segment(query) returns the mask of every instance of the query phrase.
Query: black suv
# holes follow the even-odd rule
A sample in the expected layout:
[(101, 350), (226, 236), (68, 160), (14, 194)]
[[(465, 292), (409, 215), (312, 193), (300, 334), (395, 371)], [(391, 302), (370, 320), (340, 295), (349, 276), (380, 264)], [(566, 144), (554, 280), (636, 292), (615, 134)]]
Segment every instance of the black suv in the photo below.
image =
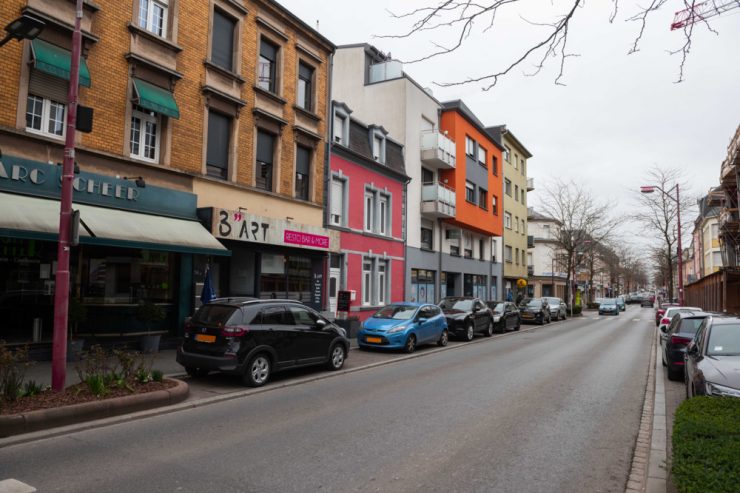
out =
[(333, 324), (313, 310), (299, 302), (288, 300), (263, 300), (252, 298), (221, 298), (199, 308), (191, 319), (186, 322), (184, 340), (177, 353), (177, 362), (184, 366), (190, 376), (202, 376), (212, 371), (241, 375), (245, 384), (254, 387), (263, 386), (273, 372), (296, 367), (324, 364), (331, 370), (339, 370), (347, 357), (350, 345), (344, 329)]
[(468, 297), (445, 297), (438, 305), (442, 310), (447, 320), (448, 330), (450, 334), (468, 341), (473, 340), (475, 332), (482, 333), (486, 336), (490, 337), (493, 333), (494, 328), (493, 323), (493, 318), (490, 310), (486, 304), (478, 298)]

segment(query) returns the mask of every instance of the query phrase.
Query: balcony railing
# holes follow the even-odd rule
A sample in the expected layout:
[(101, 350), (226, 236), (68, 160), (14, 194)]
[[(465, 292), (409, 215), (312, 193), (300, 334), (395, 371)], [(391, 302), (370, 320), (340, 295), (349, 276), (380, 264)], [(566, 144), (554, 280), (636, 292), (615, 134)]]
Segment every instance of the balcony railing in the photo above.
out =
[(403, 76), (403, 66), (401, 62), (396, 60), (393, 60), (382, 63), (374, 64), (369, 67), (369, 82), (372, 83), (381, 82), (386, 80), (397, 79)]
[(454, 169), (456, 165), (456, 151), (455, 142), (445, 135), (435, 130), (430, 130), (421, 132), (421, 160), (428, 166), (435, 169)]
[(455, 191), (445, 185), (437, 183), (422, 184), (422, 194), (421, 213), (429, 217), (440, 218), (450, 218), (455, 217), (456, 207), (456, 198)]
[(529, 192), (534, 190), (535, 189), (534, 184), (534, 179), (532, 178), (528, 178), (527, 181), (527, 191)]

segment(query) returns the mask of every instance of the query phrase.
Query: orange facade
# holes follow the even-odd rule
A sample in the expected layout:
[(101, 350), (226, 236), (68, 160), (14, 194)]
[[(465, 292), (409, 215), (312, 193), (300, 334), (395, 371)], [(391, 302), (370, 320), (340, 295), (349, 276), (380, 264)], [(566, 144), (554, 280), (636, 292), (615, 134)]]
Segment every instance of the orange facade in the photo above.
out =
[[(474, 124), (459, 111), (454, 109), (442, 111), (440, 122), (440, 130), (448, 132), (449, 137), (455, 141), (457, 160), (455, 169), (440, 172), (440, 180), (447, 180), (446, 184), (456, 191), (456, 212), (455, 219), (446, 220), (447, 222), (491, 236), (503, 236), (503, 192), (502, 151), (492, 138), (481, 128)], [(484, 205), (478, 200), (474, 203), (466, 199), (466, 182), (470, 176), (468, 166), (479, 166), (478, 174), (484, 170), (487, 177), (487, 197)], [(478, 155), (472, 157), (466, 154), (466, 137), (472, 138), (485, 152), (485, 167), (478, 162)]]

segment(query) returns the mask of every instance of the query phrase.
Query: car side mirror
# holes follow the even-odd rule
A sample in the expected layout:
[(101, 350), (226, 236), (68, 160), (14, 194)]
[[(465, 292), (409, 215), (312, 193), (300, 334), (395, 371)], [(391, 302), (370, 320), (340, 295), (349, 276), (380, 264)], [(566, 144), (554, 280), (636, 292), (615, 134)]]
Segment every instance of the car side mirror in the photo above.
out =
[(314, 328), (318, 329), (322, 329), (326, 327), (327, 323), (327, 321), (323, 319), (319, 318), (315, 323)]
[(417, 322), (420, 323), (424, 323), (428, 321), (428, 318), (420, 316), (418, 317), (417, 318)]

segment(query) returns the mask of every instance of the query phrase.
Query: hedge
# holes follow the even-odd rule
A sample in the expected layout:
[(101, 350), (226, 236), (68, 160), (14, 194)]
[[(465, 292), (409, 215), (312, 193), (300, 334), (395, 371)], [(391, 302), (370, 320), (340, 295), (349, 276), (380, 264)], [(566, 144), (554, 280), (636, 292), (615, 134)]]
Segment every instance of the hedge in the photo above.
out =
[(577, 305), (579, 304), (575, 305), (574, 305), (572, 313), (574, 314), (572, 315), (577, 315), (582, 313), (582, 305)]
[(723, 493), (738, 492), (740, 488), (740, 398), (696, 397), (683, 402), (676, 411), (672, 438), (673, 448), (672, 476), (675, 484), (680, 493), (707, 493), (714, 492)]

